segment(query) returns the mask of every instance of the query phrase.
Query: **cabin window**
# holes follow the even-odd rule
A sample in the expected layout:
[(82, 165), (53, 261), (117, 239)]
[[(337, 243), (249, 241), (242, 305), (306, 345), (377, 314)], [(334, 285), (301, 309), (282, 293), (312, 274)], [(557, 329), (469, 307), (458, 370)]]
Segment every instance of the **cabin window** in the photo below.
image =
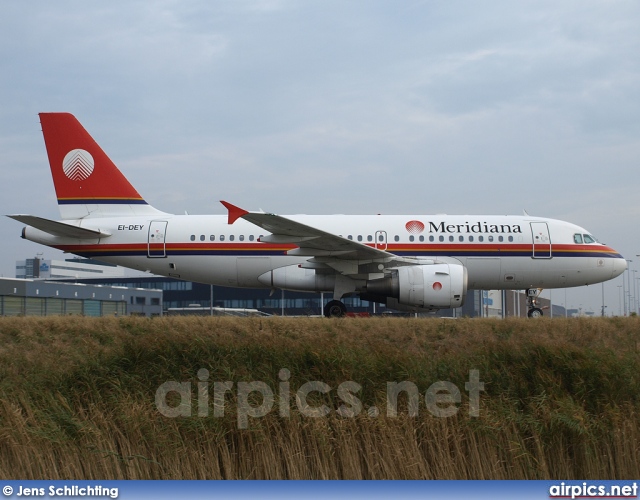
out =
[(373, 239), (372, 235), (368, 235), (367, 237), (367, 241), (370, 242), (374, 241), (373, 240)]
[(488, 241), (491, 242), (493, 242), (494, 238), (493, 239), (493, 235), (489, 235), (488, 237)]
[(412, 242), (413, 242), (415, 238), (413, 237), (415, 236), (411, 235), (409, 237), (409, 241)]
[(254, 235), (249, 235), (249, 241), (254, 241)]
[(357, 239), (359, 242), (363, 241), (363, 239), (362, 235), (358, 235), (357, 238)]
[(513, 242), (514, 240), (513, 236), (509, 236), (508, 239), (509, 242)]
[(462, 242), (464, 242), (464, 236), (460, 235), (459, 237), (459, 241)]
[(351, 240), (353, 240), (353, 236), (352, 235), (348, 235), (348, 239)]
[(399, 240), (399, 236), (397, 235), (394, 236), (394, 241), (398, 242)]
[(215, 235), (210, 235), (210, 241), (215, 241)]
[(483, 242), (484, 240), (484, 238), (481, 234), (478, 238), (479, 242)]
[(574, 243), (578, 244), (582, 244), (583, 243), (582, 236), (581, 234), (576, 234), (578, 233), (574, 234)]
[(424, 242), (424, 236), (422, 235), (419, 236), (419, 241), (422, 242)]
[(220, 235), (220, 241), (224, 241), (225, 240), (225, 236), (224, 235)]
[(240, 235), (239, 238), (240, 241), (244, 241), (244, 237), (245, 239), (244, 235)]
[(439, 241), (442, 242), (444, 242), (444, 236), (442, 235), (439, 236)]
[(501, 234), (498, 238), (499, 243), (500, 242), (503, 242), (504, 240), (503, 236)]
[(384, 242), (384, 238), (383, 234), (380, 234), (378, 237), (378, 238), (380, 242)]
[(230, 235), (229, 237), (229, 241), (233, 241), (235, 240), (235, 236), (234, 235)]
[(584, 243), (587, 244), (595, 243), (597, 241), (591, 235), (585, 234), (583, 235), (584, 239)]
[(191, 241), (195, 241), (196, 238), (195, 235), (191, 235), (190, 238)]
[(474, 239), (473, 235), (470, 235), (469, 237), (469, 241), (472, 242), (474, 241)]
[(454, 236), (452, 235), (449, 236), (449, 241), (452, 242), (454, 241)]
[(200, 241), (205, 241), (205, 235), (200, 235)]
[(429, 241), (432, 242), (434, 242), (434, 238), (435, 239), (433, 235), (430, 235), (429, 237)]

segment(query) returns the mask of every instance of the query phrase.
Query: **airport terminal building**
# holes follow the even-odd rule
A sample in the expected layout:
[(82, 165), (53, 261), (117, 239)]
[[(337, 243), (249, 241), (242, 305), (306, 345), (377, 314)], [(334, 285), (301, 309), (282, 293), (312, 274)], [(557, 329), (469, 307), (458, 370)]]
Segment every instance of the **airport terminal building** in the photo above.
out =
[[(11, 280), (0, 287), (0, 314), (8, 315), (25, 314), (47, 315), (51, 314), (120, 315), (131, 314), (153, 316), (185, 310), (207, 314), (216, 310), (256, 310), (263, 314), (301, 316), (318, 316), (323, 314), (323, 306), (333, 298), (331, 293), (311, 293), (264, 289), (230, 288), (152, 275), (125, 277), (125, 269), (89, 259), (76, 258), (59, 261), (34, 258), (16, 262), (16, 276), (23, 279)], [(445, 309), (432, 313), (420, 313), (426, 316), (455, 317), (489, 317), (526, 316), (526, 298), (523, 293), (497, 290), (491, 291), (470, 290), (467, 294), (464, 306), (457, 309)], [(374, 315), (407, 315), (388, 309), (383, 305), (362, 300), (358, 297), (344, 297), (344, 301), (349, 313)], [(539, 299), (545, 315), (565, 316), (564, 307), (549, 304), (549, 300)]]
[(35, 257), (16, 262), (16, 278), (27, 279), (61, 279), (70, 278), (74, 279), (85, 278), (124, 277), (126, 269), (122, 267), (90, 259), (78, 258), (71, 258), (63, 260), (52, 260)]
[(129, 288), (99, 284), (86, 284), (27, 279), (0, 278), (0, 316), (41, 316), (64, 315), (109, 316), (138, 315), (150, 317), (162, 315), (162, 290), (146, 288)]
[[(203, 314), (207, 314), (206, 308), (235, 309), (253, 309), (272, 315), (310, 316), (323, 315), (323, 305), (333, 298), (331, 293), (311, 293), (264, 289), (229, 288), (156, 276), (145, 277), (89, 279), (75, 280), (82, 283), (113, 286), (132, 287), (140, 289), (159, 289), (163, 291), (163, 308), (165, 312), (178, 309), (199, 308)], [(467, 295), (464, 307), (456, 309), (445, 309), (432, 313), (419, 313), (424, 316), (455, 317), (491, 317), (518, 316), (527, 317), (526, 296), (522, 293), (510, 291), (490, 291), (470, 290)], [(375, 315), (382, 314), (397, 315), (396, 311), (388, 309), (383, 305), (361, 300), (359, 297), (344, 297), (343, 300), (349, 312)], [(564, 308), (558, 305), (551, 305), (547, 299), (539, 299), (539, 303), (546, 316), (565, 316)]]

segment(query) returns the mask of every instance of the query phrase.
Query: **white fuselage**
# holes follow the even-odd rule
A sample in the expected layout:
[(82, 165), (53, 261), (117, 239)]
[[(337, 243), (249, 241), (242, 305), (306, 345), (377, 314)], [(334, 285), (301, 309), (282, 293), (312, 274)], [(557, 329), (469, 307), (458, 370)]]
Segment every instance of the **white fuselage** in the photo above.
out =
[[(467, 268), (469, 289), (515, 289), (573, 287), (606, 281), (622, 273), (626, 268), (626, 260), (613, 249), (597, 242), (584, 243), (591, 238), (585, 229), (563, 221), (526, 216), (407, 216), (393, 215), (359, 216), (340, 215), (322, 216), (296, 215), (287, 218), (333, 234), (404, 257), (459, 264)], [(270, 233), (242, 219), (230, 225), (226, 216), (170, 215), (100, 217), (64, 222), (89, 229), (97, 229), (111, 236), (94, 239), (75, 239), (55, 236), (31, 227), (25, 228), (24, 238), (75, 254), (161, 275), (222, 286), (259, 288), (273, 286), (259, 278), (270, 271), (288, 266), (303, 265), (310, 257), (288, 255), (295, 245), (260, 242), (260, 237)], [(311, 291), (333, 291), (333, 285), (320, 286), (316, 283)], [(292, 289), (308, 289), (293, 282)], [(300, 273), (314, 271), (301, 268)]]

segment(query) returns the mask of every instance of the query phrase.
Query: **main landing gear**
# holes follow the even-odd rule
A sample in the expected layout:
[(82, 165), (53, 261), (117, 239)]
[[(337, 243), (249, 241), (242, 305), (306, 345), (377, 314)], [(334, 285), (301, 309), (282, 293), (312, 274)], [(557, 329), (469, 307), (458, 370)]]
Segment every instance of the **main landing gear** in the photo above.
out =
[(324, 314), (326, 318), (335, 317), (343, 317), (346, 315), (347, 309), (344, 303), (338, 300), (332, 300), (327, 303), (324, 307)]
[(531, 318), (538, 318), (543, 316), (543, 310), (537, 306), (537, 299), (543, 289), (526, 289), (527, 301), (527, 305), (528, 309), (527, 316)]

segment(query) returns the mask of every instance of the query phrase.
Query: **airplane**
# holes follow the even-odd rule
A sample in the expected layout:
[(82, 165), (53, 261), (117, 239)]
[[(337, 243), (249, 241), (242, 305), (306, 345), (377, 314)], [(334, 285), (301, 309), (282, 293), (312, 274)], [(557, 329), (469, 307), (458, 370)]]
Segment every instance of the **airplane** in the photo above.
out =
[(346, 315), (343, 297), (355, 296), (401, 311), (431, 311), (462, 306), (469, 289), (527, 290), (529, 318), (543, 316), (535, 300), (542, 288), (563, 288), (594, 284), (613, 279), (625, 271), (628, 263), (616, 250), (597, 241), (586, 229), (567, 222), (534, 216), (458, 215), (302, 215), (283, 216), (259, 211), (248, 211), (223, 200), (227, 215), (178, 215), (165, 213), (148, 204), (75, 117), (68, 113), (39, 113), (41, 125), (62, 220), (56, 221), (30, 215), (8, 215), (23, 224), (22, 238), (74, 254), (164, 276), (222, 286), (279, 289), (312, 292), (333, 292), (333, 299), (324, 306), (325, 317)]

